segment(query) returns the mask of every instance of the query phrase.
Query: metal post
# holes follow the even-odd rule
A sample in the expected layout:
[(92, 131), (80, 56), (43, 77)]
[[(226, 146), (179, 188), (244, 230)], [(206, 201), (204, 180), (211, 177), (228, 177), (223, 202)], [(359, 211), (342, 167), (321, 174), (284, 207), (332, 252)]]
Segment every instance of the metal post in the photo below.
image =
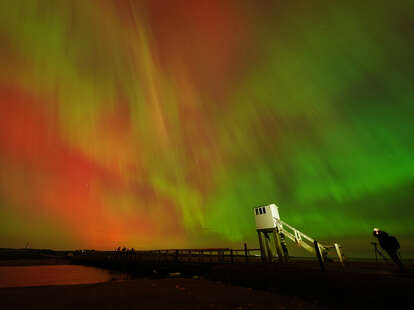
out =
[(321, 271), (324, 271), (325, 269), (324, 263), (322, 257), (320, 250), (319, 244), (318, 244), (317, 240), (314, 240), (314, 245), (316, 254), (320, 265)]
[(234, 261), (233, 260), (233, 249), (230, 249), (230, 251), (231, 263), (232, 265)]
[(273, 232), (273, 236), (275, 244), (275, 248), (278, 255), (279, 261), (279, 262), (284, 263), (285, 261), (284, 257), (282, 253), (282, 249), (281, 242), (278, 230), (276, 229), (274, 229)]
[(245, 257), (245, 263), (248, 264), (248, 256), (247, 243), (244, 243), (244, 247)]
[(334, 245), (338, 256), (340, 262), (342, 266), (344, 266), (343, 257), (339, 246), (336, 242)]

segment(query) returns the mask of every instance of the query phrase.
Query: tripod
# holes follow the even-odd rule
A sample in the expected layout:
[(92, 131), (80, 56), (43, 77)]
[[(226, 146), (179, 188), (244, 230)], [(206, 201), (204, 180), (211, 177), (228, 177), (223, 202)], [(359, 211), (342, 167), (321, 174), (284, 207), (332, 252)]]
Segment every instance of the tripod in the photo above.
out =
[(376, 242), (371, 242), (371, 245), (373, 245), (375, 254), (376, 262), (377, 265), (378, 263), (378, 254), (385, 260), (383, 261), (388, 261), (387, 259), (382, 252), (378, 249), (377, 244)]

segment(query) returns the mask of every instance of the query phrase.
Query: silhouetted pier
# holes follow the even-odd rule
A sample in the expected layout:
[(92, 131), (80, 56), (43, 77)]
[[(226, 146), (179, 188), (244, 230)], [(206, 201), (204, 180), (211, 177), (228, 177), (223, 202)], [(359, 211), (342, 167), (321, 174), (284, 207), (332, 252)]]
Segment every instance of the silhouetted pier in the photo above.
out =
[(112, 258), (126, 257), (130, 260), (142, 261), (173, 262), (198, 263), (240, 263), (261, 262), (260, 249), (249, 249), (246, 247), (243, 249), (217, 248), (193, 249), (170, 249), (162, 250), (140, 251), (128, 251), (124, 252), (120, 251), (116, 251), (111, 253)]
[[(160, 265), (170, 270), (184, 270), (192, 267), (204, 269), (209, 265), (226, 264), (239, 264), (260, 263), (262, 260), (260, 253), (260, 248), (248, 249), (246, 245), (243, 249), (219, 248), (189, 249), (170, 249), (142, 251), (129, 250), (107, 251), (88, 251), (76, 252), (72, 259), (74, 263), (97, 266), (114, 269), (144, 273), (152, 272), (153, 268), (160, 268)], [(204, 268), (199, 266), (204, 264)]]

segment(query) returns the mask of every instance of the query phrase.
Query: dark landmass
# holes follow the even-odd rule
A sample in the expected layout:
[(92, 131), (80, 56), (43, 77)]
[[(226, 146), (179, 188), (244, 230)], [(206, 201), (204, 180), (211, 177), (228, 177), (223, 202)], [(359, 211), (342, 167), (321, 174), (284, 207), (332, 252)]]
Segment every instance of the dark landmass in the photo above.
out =
[(68, 256), (69, 252), (63, 251), (55, 251), (47, 249), (6, 249), (2, 248), (4, 249), (0, 249), (0, 266), (21, 266), (44, 265), (59, 265), (70, 264), (71, 262)]

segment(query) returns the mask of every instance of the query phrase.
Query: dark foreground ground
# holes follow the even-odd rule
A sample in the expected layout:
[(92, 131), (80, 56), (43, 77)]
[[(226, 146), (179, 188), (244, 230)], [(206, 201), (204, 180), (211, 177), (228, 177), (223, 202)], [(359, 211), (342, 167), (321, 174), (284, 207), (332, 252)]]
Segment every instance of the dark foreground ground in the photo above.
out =
[(210, 309), (322, 309), (296, 296), (287, 296), (279, 295), (269, 292), (228, 285), (203, 279), (137, 279), (116, 282), (112, 282), (88, 285), (60, 286), (0, 289), (0, 296), (2, 309), (155, 309)]
[[(316, 279), (305, 273), (302, 281), (306, 282), (309, 292), (304, 292), (304, 286), (300, 284), (295, 288), (294, 283), (277, 283), (278, 279), (266, 279), (266, 288), (251, 288), (246, 286), (232, 285), (228, 282), (203, 279), (170, 278), (166, 279), (137, 279), (86, 285), (10, 288), (0, 289), (1, 309), (176, 309), (323, 309), (413, 309), (411, 300), (412, 280), (403, 281), (399, 278), (392, 277), (380, 282), (393, 290), (385, 290), (375, 291), (377, 285), (358, 277), (341, 282), (343, 278), (331, 275)], [(285, 285), (291, 285), (291, 289), (284, 289)], [(323, 285), (320, 281), (327, 281)]]
[[(346, 268), (340, 268), (336, 265), (328, 266), (325, 272), (321, 272), (317, 263), (296, 261), (287, 265), (254, 263), (250, 264), (216, 264), (212, 265), (200, 264), (140, 262), (130, 262), (122, 260), (98, 261), (92, 259), (86, 264), (135, 274), (136, 279), (86, 285), (15, 288), (0, 289), (0, 309), (221, 309), (396, 309), (414, 309), (412, 298), (414, 287), (414, 275), (412, 271), (412, 265), (408, 264), (408, 273), (400, 274), (396, 267), (390, 264), (376, 264), (372, 262), (350, 262)], [(168, 278), (170, 272), (181, 272), (177, 276), (186, 278)]]

